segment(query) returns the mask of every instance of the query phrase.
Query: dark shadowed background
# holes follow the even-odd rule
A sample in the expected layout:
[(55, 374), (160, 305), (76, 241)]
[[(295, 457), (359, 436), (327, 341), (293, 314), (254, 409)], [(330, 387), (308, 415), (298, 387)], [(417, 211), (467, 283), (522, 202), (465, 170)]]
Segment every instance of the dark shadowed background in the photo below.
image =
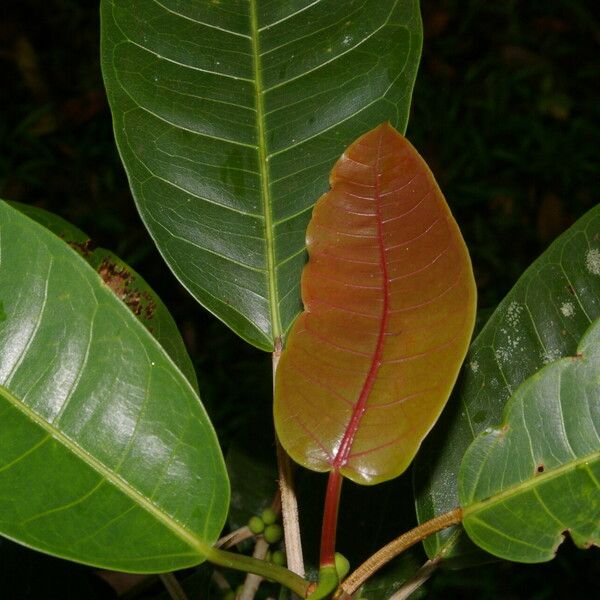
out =
[[(474, 262), (482, 307), (494, 307), (526, 267), (557, 235), (600, 200), (597, 192), (600, 169), (600, 105), (597, 85), (600, 79), (600, 13), (597, 0), (423, 0), (425, 35), (423, 58), (416, 86), (408, 135), (431, 166), (463, 231)], [(85, 0), (0, 0), (0, 198), (37, 204), (75, 223), (100, 245), (112, 249), (142, 274), (162, 297), (178, 323), (198, 371), (201, 394), (226, 450), (263, 431), (266, 451), (272, 450), (270, 406), (270, 356), (249, 347), (192, 300), (170, 273), (153, 246), (136, 213), (112, 137), (111, 121), (100, 74), (98, 1)], [(441, 572), (428, 584), (429, 598), (504, 599), (584, 598), (600, 588), (599, 551), (579, 552), (568, 540), (553, 563), (531, 566), (498, 563), (460, 572)], [(114, 594), (88, 569), (64, 563), (0, 541), (0, 596), (9, 600), (48, 598), (76, 599), (111, 598)]]

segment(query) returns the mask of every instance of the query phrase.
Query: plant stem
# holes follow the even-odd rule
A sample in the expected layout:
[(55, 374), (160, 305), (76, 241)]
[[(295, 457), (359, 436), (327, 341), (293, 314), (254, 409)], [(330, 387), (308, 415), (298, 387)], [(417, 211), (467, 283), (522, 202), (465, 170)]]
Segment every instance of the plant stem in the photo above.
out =
[(211, 577), (212, 582), (218, 589), (221, 595), (224, 595), (232, 589), (229, 583), (220, 571), (216, 570), (213, 570)]
[(227, 549), (232, 547), (247, 539), (254, 537), (254, 535), (251, 531), (248, 526), (244, 526), (224, 536), (218, 540), (215, 544), (216, 547), (219, 548)]
[(314, 589), (310, 592), (309, 600), (320, 600), (329, 599), (339, 583), (339, 579), (335, 565), (328, 565), (330, 566), (320, 567), (319, 572), (318, 583)]
[(330, 566), (335, 564), (335, 547), (338, 515), (342, 482), (342, 477), (338, 469), (333, 469), (329, 474), (324, 505), (321, 541), (320, 567)]
[(293, 466), (287, 454), (279, 442), (277, 440), (277, 453), (279, 477), (279, 483), (281, 502), (281, 510), (284, 533), (284, 537), (288, 568), (299, 576), (304, 577), (304, 564), (299, 522), (298, 505), (294, 486), (293, 473)]
[[(240, 596), (240, 600), (253, 600), (257, 592), (260, 585), (264, 578), (262, 576), (251, 573), (248, 573), (244, 582), (243, 590)], [(269, 548), (269, 544), (265, 540), (263, 536), (257, 538), (253, 553), (253, 557), (257, 559), (264, 560), (267, 554)]]
[(158, 575), (163, 585), (167, 591), (172, 600), (189, 600), (185, 592), (173, 573), (169, 572), (170, 573), (163, 573)]
[[(305, 573), (299, 521), (298, 505), (294, 486), (293, 467), (288, 455), (277, 439), (277, 456), (281, 509), (288, 569), (303, 578)], [(273, 383), (273, 391), (275, 388), (275, 376), (282, 349), (282, 343), (278, 338), (272, 357)]]
[(410, 547), (431, 535), (450, 526), (461, 522), (463, 513), (462, 508), (456, 508), (426, 522), (403, 534), (382, 548), (363, 563), (339, 586), (334, 598), (341, 600), (347, 599), (372, 575), (384, 565)]
[(207, 560), (214, 564), (224, 567), (250, 573), (254, 573), (268, 579), (274, 580), (288, 588), (298, 595), (302, 598), (306, 598), (310, 584), (301, 577), (287, 569), (266, 561), (240, 554), (236, 554), (213, 547), (207, 548)]
[(429, 560), (422, 565), (412, 578), (404, 583), (389, 600), (405, 600), (424, 584), (438, 567), (442, 560), (440, 557), (430, 560)]

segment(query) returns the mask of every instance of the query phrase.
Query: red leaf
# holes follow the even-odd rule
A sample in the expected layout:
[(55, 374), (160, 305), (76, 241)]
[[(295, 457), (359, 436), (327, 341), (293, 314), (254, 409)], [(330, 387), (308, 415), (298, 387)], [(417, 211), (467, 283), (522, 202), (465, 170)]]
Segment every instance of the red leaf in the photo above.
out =
[(337, 470), (357, 483), (374, 484), (397, 476), (408, 467), (420, 444), (437, 419), (451, 391), (467, 349), (474, 323), (476, 292), (469, 255), (457, 225), (427, 165), (407, 140), (386, 123), (353, 142), (336, 164), (330, 178), (331, 190), (317, 201), (307, 232), (308, 261), (302, 276), (302, 293), (305, 309), (293, 325), (276, 374), (275, 423), (280, 442), (295, 461), (316, 471)]

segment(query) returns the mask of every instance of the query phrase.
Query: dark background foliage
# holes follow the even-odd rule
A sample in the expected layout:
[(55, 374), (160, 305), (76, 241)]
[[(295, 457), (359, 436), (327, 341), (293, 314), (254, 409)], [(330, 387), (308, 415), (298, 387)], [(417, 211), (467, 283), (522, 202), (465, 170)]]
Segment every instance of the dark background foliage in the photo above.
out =
[[(425, 28), (424, 54), (416, 86), (408, 135), (430, 164), (462, 228), (474, 262), (482, 307), (494, 307), (532, 260), (563, 230), (599, 200), (596, 194), (600, 160), (600, 105), (596, 91), (600, 77), (600, 23), (596, 0), (422, 0)], [(266, 452), (271, 452), (273, 441), (270, 412), (270, 357), (247, 346), (219, 322), (195, 304), (164, 265), (137, 216), (116, 151), (99, 66), (97, 0), (1, 0), (0, 13), (0, 198), (35, 203), (75, 223), (101, 245), (112, 249), (140, 272), (159, 293), (177, 320), (198, 371), (202, 398), (214, 421), (225, 449), (261, 434)], [(600, 588), (597, 551), (577, 551), (568, 541), (553, 563), (532, 566), (497, 563), (465, 571), (441, 572), (429, 583), (429, 598), (532, 599), (583, 597)], [(112, 597), (110, 589), (94, 579), (89, 570), (49, 559), (5, 541), (0, 542), (0, 583), (10, 599)], [(386, 521), (378, 526), (384, 541), (401, 531)], [(318, 514), (305, 510), (305, 526), (318, 530)], [(319, 484), (310, 484), (312, 496), (320, 495)], [(352, 535), (341, 535), (341, 543), (351, 544)], [(357, 526), (355, 516), (345, 518)]]

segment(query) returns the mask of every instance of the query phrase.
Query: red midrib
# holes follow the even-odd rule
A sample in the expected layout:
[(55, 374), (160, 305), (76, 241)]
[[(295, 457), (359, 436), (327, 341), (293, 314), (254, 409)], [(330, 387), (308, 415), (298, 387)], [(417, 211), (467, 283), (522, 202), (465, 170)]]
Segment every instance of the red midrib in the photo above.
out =
[(378, 149), (377, 161), (374, 167), (375, 177), (374, 191), (375, 211), (377, 221), (378, 243), (380, 255), (380, 262), (383, 278), (382, 290), (384, 294), (382, 311), (377, 342), (370, 367), (357, 402), (353, 408), (352, 416), (344, 434), (339, 448), (332, 462), (333, 469), (338, 470), (347, 464), (354, 438), (366, 409), (366, 405), (381, 366), (385, 341), (385, 336), (389, 315), (389, 305), (390, 285), (383, 236), (383, 226), (380, 203), (379, 176), (379, 155), (380, 149)]

